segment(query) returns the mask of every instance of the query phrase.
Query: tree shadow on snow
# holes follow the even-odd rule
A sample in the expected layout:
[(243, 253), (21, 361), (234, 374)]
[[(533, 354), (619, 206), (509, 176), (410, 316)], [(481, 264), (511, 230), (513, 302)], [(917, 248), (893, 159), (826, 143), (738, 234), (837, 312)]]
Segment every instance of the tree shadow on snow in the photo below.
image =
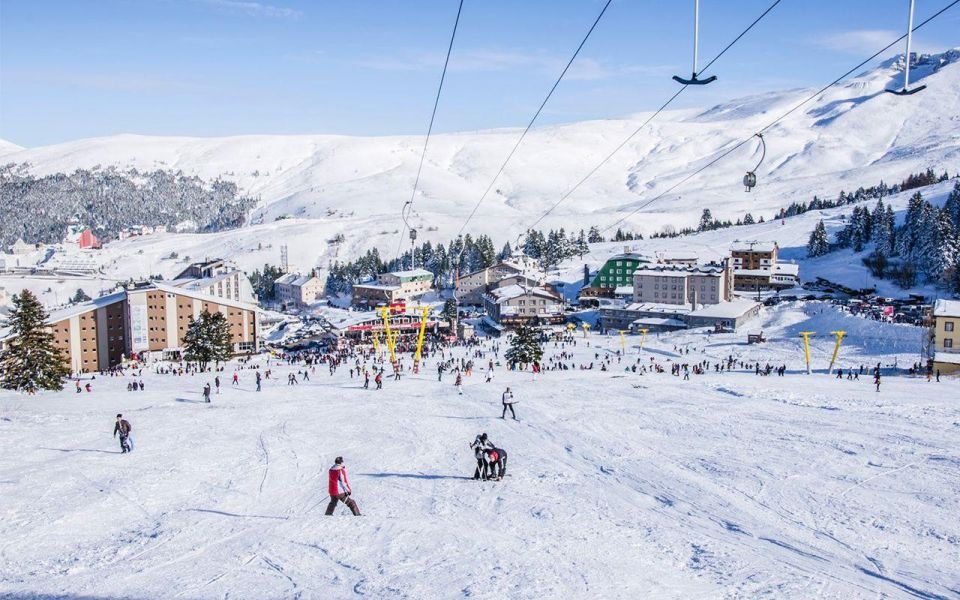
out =
[(465, 476), (443, 475), (437, 475), (414, 473), (360, 473), (357, 475), (361, 476), (381, 478), (407, 478), (433, 480), (443, 479), (466, 480), (472, 479), (471, 477)]
[(215, 514), (225, 516), (241, 518), (252, 518), (278, 520), (286, 520), (289, 518), (285, 516), (257, 515), (258, 514), (240, 514), (210, 509), (190, 508), (191, 509), (184, 509), (189, 512), (198, 512)]
[(189, 403), (208, 404), (208, 403), (202, 400), (196, 400), (185, 398), (181, 398), (177, 397), (174, 401), (185, 403)]

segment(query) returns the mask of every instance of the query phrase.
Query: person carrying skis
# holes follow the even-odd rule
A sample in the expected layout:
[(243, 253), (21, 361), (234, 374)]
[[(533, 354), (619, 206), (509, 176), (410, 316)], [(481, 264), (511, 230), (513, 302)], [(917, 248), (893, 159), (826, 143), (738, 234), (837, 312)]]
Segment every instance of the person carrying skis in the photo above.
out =
[(328, 492), (330, 496), (330, 501), (326, 510), (325, 515), (330, 516), (333, 514), (338, 502), (343, 502), (350, 509), (354, 516), (360, 516), (360, 512), (357, 504), (351, 497), (352, 491), (348, 481), (346, 468), (343, 462), (343, 458), (338, 456), (335, 460), (333, 466), (329, 469), (328, 476)]
[(501, 418), (505, 420), (505, 415), (508, 407), (510, 411), (514, 420), (518, 420), (514, 410), (513, 405), (516, 401), (514, 399), (513, 393), (508, 386), (502, 396), (503, 409)]
[(119, 436), (121, 449), (121, 453), (127, 453), (131, 451), (130, 445), (128, 440), (132, 427), (128, 421), (122, 418), (122, 414), (117, 414), (114, 432), (115, 439), (119, 433)]

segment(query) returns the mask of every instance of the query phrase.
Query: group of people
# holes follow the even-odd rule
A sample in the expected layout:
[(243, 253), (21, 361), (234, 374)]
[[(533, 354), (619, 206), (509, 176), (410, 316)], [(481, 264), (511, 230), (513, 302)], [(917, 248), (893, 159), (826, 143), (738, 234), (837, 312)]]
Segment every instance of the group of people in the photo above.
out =
[(506, 451), (495, 446), (489, 439), (486, 433), (480, 433), (470, 445), (474, 453), (477, 465), (473, 478), (475, 480), (490, 480), (501, 481), (506, 474), (507, 456)]

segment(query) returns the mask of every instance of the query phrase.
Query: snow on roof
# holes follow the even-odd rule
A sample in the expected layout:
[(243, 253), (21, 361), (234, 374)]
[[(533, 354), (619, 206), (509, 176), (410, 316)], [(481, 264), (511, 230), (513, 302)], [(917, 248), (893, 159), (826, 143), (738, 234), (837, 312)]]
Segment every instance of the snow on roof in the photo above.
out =
[(623, 260), (625, 259), (642, 261), (651, 262), (651, 258), (648, 256), (640, 253), (634, 252), (625, 252), (610, 257), (606, 261), (615, 260)]
[(364, 284), (355, 284), (351, 287), (355, 288), (353, 289), (360, 288), (371, 290), (396, 291), (395, 290), (400, 290), (400, 286), (394, 285), (387, 285), (372, 283), (366, 283)]
[(637, 269), (634, 273), (635, 278), (637, 275), (646, 276), (675, 277), (686, 277), (690, 275), (717, 277), (721, 276), (723, 272), (723, 267), (709, 265), (681, 266), (661, 265), (642, 268)]
[(429, 271), (419, 268), (410, 270), (389, 272), (389, 274), (398, 277), (407, 277), (428, 276), (432, 278), (433, 274)]
[(624, 310), (640, 312), (666, 314), (685, 314), (691, 311), (690, 305), (684, 304), (645, 303), (634, 303), (624, 307)]
[(551, 291), (541, 287), (534, 287), (526, 289), (518, 285), (510, 285), (499, 288), (495, 288), (490, 291), (488, 295), (492, 297), (497, 304), (526, 295), (533, 295), (551, 299), (557, 301), (560, 299)]
[(686, 327), (686, 323), (678, 319), (662, 317), (643, 317), (635, 320), (630, 324), (637, 325), (660, 326), (681, 327)]
[[(302, 286), (314, 279), (318, 279), (314, 275), (310, 274), (306, 275), (302, 275), (294, 273), (288, 273), (277, 279), (276, 282), (285, 285), (290, 285), (298, 287)], [(211, 279), (216, 280), (216, 277)]]
[[(237, 308), (245, 310), (258, 311), (260, 306), (254, 304), (232, 300), (185, 288), (158, 281), (153, 281), (152, 284), (156, 289), (169, 293), (181, 295), (226, 306)], [(133, 291), (142, 291), (140, 290), (130, 290)]]
[(768, 241), (764, 242), (758, 241), (746, 241), (736, 240), (731, 246), (731, 252), (773, 252), (777, 247), (777, 243)]
[(760, 306), (757, 302), (745, 299), (737, 299), (727, 302), (722, 302), (717, 304), (703, 305), (696, 310), (691, 312), (689, 316), (707, 318), (736, 318), (741, 316), (755, 307)]
[(83, 313), (121, 301), (125, 298), (125, 291), (120, 291), (88, 301), (74, 304), (68, 306), (63, 308), (51, 311), (47, 320), (48, 323), (55, 323)]
[(935, 302), (933, 313), (934, 317), (960, 317), (960, 301), (940, 299)]
[(960, 364), (960, 353), (950, 353), (941, 351), (935, 352), (934, 361), (936, 363)]
[(633, 294), (634, 290), (633, 286), (619, 286), (614, 289), (614, 295), (617, 296), (629, 295)]
[(774, 269), (775, 274), (794, 275), (799, 275), (800, 265), (795, 263), (786, 263), (778, 262)]

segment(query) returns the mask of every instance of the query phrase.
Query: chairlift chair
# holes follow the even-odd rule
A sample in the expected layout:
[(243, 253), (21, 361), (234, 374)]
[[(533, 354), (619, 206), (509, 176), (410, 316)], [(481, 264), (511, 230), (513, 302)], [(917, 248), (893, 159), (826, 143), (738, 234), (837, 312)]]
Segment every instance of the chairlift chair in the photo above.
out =
[(757, 184), (756, 171), (762, 163), (765, 157), (766, 148), (764, 139), (762, 133), (757, 133), (754, 135), (760, 139), (762, 151), (761, 157), (754, 169), (746, 173), (743, 178), (743, 182), (746, 192), (750, 192)]
[(911, 53), (911, 48), (915, 0), (909, 0), (909, 7), (908, 26), (906, 40), (905, 67), (904, 74), (904, 84), (902, 89), (898, 90), (887, 89), (886, 91), (895, 95), (902, 96), (912, 95), (926, 88), (926, 84), (910, 89), (909, 84)]
[(717, 76), (711, 76), (704, 79), (697, 78), (698, 44), (699, 22), (699, 0), (694, 0), (694, 34), (693, 57), (693, 65), (691, 78), (687, 79), (676, 75), (671, 78), (684, 85), (706, 85), (716, 80)]

